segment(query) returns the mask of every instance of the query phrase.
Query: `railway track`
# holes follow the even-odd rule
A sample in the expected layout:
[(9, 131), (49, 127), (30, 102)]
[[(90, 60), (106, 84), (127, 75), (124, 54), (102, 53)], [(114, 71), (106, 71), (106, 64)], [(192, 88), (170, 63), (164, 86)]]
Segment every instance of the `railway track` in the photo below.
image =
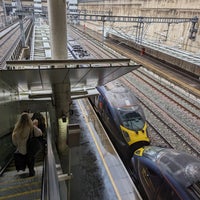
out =
[(167, 145), (180, 151), (182, 151), (193, 155), (197, 157), (200, 157), (200, 139), (196, 133), (187, 126), (182, 123), (178, 118), (173, 117), (176, 111), (172, 113), (166, 112), (167, 111), (162, 108), (162, 104), (165, 102), (160, 102), (160, 104), (157, 104), (153, 99), (152, 101), (151, 96), (152, 91), (150, 94), (146, 94), (140, 89), (135, 87), (135, 78), (133, 77), (129, 77), (125, 76), (125, 78), (121, 78), (123, 82), (124, 83), (136, 94), (140, 101), (143, 106), (149, 125), (155, 130), (152, 130), (158, 134), (159, 134), (161, 139), (156, 141), (155, 138), (155, 133), (149, 132), (150, 137), (154, 141), (156, 146), (161, 146), (163, 143)]
[[(160, 77), (156, 77), (146, 72), (140, 68), (132, 73), (130, 73), (124, 77), (127, 87), (131, 88), (136, 87), (132, 91), (138, 94), (139, 99), (140, 98), (144, 108), (147, 119), (149, 123), (149, 133), (153, 145), (175, 148), (175, 149), (186, 152), (200, 158), (200, 150), (199, 146), (200, 142), (199, 132), (200, 120), (200, 106), (199, 102), (190, 98), (183, 94), (179, 91), (176, 91), (167, 86), (160, 81)], [(87, 37), (87, 45), (85, 46), (89, 52), (92, 57), (96, 58), (107, 57), (111, 58), (121, 56), (118, 52), (114, 50), (109, 50), (107, 46), (105, 50), (104, 47), (100, 42), (95, 40), (95, 46), (93, 46), (93, 42), (90, 41), (91, 37)], [(80, 44), (84, 45), (86, 43), (84, 41)], [(135, 83), (137, 79), (137, 89)], [(157, 98), (151, 99), (152, 96)], [(83, 33), (81, 35), (84, 40)], [(79, 35), (79, 42), (80, 40), (80, 33)], [(75, 32), (78, 32), (77, 28)], [(130, 78), (133, 83), (129, 80)]]
[[(17, 24), (14, 24), (8, 28), (1, 31), (0, 32), (0, 69), (5, 69), (6, 65), (6, 61), (10, 59), (11, 59), (12, 55), (14, 60), (15, 57), (17, 60), (22, 48), (21, 39), (21, 34), (20, 27), (19, 23), (15, 23)], [(27, 30), (31, 22), (31, 21), (27, 19), (27, 20), (24, 21), (24, 27), (25, 31)], [(14, 50), (19, 49), (16, 51)]]
[[(73, 27), (71, 27), (69, 34), (71, 38), (73, 36), (78, 43), (82, 46), (84, 46), (84, 50), (85, 48), (90, 54), (90, 58), (121, 58), (123, 57), (124, 59), (124, 56), (113, 50), (104, 45), (101, 44), (103, 43), (97, 40), (92, 40), (90, 39), (92, 38), (87, 35), (82, 34), (79, 30)], [(73, 39), (73, 41), (72, 44), (74, 41)]]
[[(164, 142), (169, 146), (178, 150), (191, 154), (195, 156), (200, 157), (200, 147), (199, 149), (200, 139), (199, 134), (194, 131), (182, 122), (178, 117), (174, 117), (177, 112), (177, 108), (173, 110), (173, 106), (177, 106), (175, 101), (170, 103), (172, 107), (172, 111), (170, 113), (167, 108), (167, 111), (161, 107), (166, 104), (164, 100), (158, 103), (154, 100), (160, 97), (153, 95), (153, 90), (152, 90), (148, 93), (150, 94), (144, 93), (141, 88), (145, 88), (139, 86), (145, 83), (143, 82), (138, 83), (136, 88), (135, 77), (129, 75), (130, 77), (126, 76), (122, 78), (124, 83), (136, 94), (144, 108), (145, 113), (148, 121), (151, 126), (156, 130), (156, 134), (160, 134), (162, 138), (161, 140), (155, 140), (154, 132), (149, 132), (150, 137), (154, 142), (151, 143), (160, 146)], [(192, 125), (192, 114), (185, 114)], [(165, 96), (165, 100), (169, 100), (167, 99), (172, 97), (168, 96)], [(194, 124), (198, 130), (198, 126), (194, 121)], [(158, 88), (154, 88), (155, 92)], [(183, 112), (178, 114), (182, 115), (184, 111)], [(195, 120), (198, 121), (200, 120)]]
[[(180, 70), (176, 70), (174, 67), (162, 62), (158, 60), (156, 60), (147, 55), (143, 56), (140, 55), (140, 52), (132, 48), (127, 45), (121, 44), (118, 42), (113, 41), (108, 39), (105, 39), (103, 44), (108, 47), (112, 49), (114, 51), (128, 58), (129, 58), (135, 62), (142, 65), (147, 69), (151, 70), (153, 73), (157, 74), (162, 77), (163, 77), (178, 86), (188, 91), (192, 95), (196, 96), (200, 99), (200, 91), (199, 93), (200, 85), (200, 81), (194, 78), (190, 75), (182, 72)], [(102, 35), (94, 31), (89, 29), (85, 29), (84, 32), (82, 25), (75, 29), (79, 29), (83, 35), (84, 34), (85, 34), (94, 39), (102, 43)]]
[[(152, 91), (154, 91), (152, 95), (156, 96), (156, 97), (159, 101), (163, 101), (163, 105), (162, 107), (166, 112), (170, 114), (169, 109), (173, 109), (174, 113), (174, 116), (172, 116), (177, 122), (183, 126), (185, 126), (189, 127), (190, 131), (190, 132), (193, 136), (198, 138), (200, 143), (199, 135), (200, 137), (200, 128), (199, 130), (200, 124), (200, 106), (199, 101), (192, 101), (191, 99), (187, 98), (187, 96), (179, 92), (179, 93), (174, 89), (169, 87), (163, 83), (158, 80), (157, 80), (145, 73), (144, 74), (142, 70), (137, 71), (132, 74), (135, 77), (142, 81), (143, 85), (148, 85), (146, 86), (155, 89)], [(154, 101), (156, 102), (155, 99), (154, 97)]]
[(13, 46), (13, 43), (14, 45), (16, 41), (20, 39), (20, 34), (19, 25), (16, 25), (18, 26), (14, 26), (11, 30), (10, 28), (10, 31), (5, 33), (6, 34), (1, 34), (0, 43), (0, 64), (1, 68), (4, 68), (6, 60), (8, 60), (10, 56), (10, 53), (8, 53), (12, 50)]

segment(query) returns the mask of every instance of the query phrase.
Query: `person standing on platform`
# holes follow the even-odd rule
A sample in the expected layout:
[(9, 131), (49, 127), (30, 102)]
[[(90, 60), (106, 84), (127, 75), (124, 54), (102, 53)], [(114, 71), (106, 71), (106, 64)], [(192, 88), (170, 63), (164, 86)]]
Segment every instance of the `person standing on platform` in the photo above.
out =
[(27, 154), (27, 142), (33, 132), (34, 134), (34, 136), (37, 137), (42, 136), (42, 132), (40, 129), (33, 125), (33, 123), (28, 113), (22, 113), (19, 119), (15, 125), (12, 135), (12, 141), (13, 143), (16, 147), (18, 152), (24, 155), (27, 155), (26, 159), (27, 165), (29, 169), (29, 176), (34, 176), (35, 174), (34, 166), (35, 162), (35, 157)]

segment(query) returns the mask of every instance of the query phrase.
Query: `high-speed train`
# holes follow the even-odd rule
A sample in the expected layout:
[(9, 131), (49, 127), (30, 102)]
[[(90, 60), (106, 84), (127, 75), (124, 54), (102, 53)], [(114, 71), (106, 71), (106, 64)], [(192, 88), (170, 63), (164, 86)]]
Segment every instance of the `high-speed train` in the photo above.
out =
[(131, 160), (133, 167), (134, 174), (137, 181), (137, 185), (141, 188), (142, 192), (141, 193), (147, 195), (143, 198), (150, 200), (200, 200), (200, 161), (196, 158), (190, 155), (185, 153), (179, 152), (173, 149), (157, 147), (153, 146), (145, 146), (135, 151), (133, 156)]
[(147, 124), (143, 110), (137, 98), (125, 87), (118, 81), (116, 81), (97, 88), (99, 95), (94, 97), (89, 97), (92, 103), (100, 118), (107, 129), (111, 139), (116, 146), (117, 149), (123, 153), (123, 155), (127, 156), (130, 158), (135, 150), (141, 147), (150, 143), (150, 140), (147, 133)]

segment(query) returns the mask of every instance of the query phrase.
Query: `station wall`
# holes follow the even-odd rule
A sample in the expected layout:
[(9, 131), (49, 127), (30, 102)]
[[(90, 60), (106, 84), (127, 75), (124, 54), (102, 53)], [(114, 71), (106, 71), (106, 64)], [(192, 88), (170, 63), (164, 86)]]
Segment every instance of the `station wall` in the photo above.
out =
[[(200, 17), (200, 0), (133, 0), (113, 0), (95, 1), (83, 0), (78, 3), (78, 9), (85, 10), (101, 12), (106, 12), (111, 11), (113, 15), (130, 16), (160, 17), (181, 18), (192, 18), (196, 16)], [(196, 35), (196, 39), (194, 40), (189, 39), (189, 31), (191, 27), (191, 23), (170, 24), (168, 28), (168, 24), (146, 24), (144, 28), (145, 30), (145, 39), (150, 39), (159, 43), (169, 45), (184, 50), (196, 53), (200, 55), (199, 44), (200, 46), (200, 28), (198, 23), (197, 27), (198, 31)], [(134, 25), (129, 23), (120, 24), (106, 23), (109, 27), (121, 27), (126, 32), (134, 33), (136, 30), (136, 27), (134, 31)], [(86, 22), (80, 22), (84, 23), (86, 27), (91, 28), (101, 33), (102, 29), (102, 22)], [(167, 34), (167, 40), (165, 39)], [(166, 33), (168, 29), (168, 34)]]
[(0, 86), (0, 114), (1, 112), (0, 121), (0, 137), (9, 133), (13, 130), (15, 124), (17, 119), (17, 115), (19, 114), (19, 103), (17, 99), (18, 97), (13, 93), (12, 92), (1, 87), (1, 84)]

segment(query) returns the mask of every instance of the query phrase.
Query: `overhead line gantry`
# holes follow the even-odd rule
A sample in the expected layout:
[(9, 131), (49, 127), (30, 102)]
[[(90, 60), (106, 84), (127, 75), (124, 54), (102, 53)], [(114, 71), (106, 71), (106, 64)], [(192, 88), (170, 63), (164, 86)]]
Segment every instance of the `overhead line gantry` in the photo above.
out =
[(140, 16), (136, 17), (126, 16), (116, 16), (109, 14), (110, 15), (92, 14), (87, 14), (87, 11), (85, 14), (81, 14), (83, 13), (79, 11), (79, 13), (75, 13), (75, 12), (72, 13), (70, 12), (67, 14), (70, 19), (70, 20), (83, 21), (101, 21), (103, 24), (103, 29), (102, 31), (104, 36), (104, 23), (107, 22), (116, 22), (133, 23), (137, 23), (136, 28), (137, 26), (136, 37), (136, 41), (141, 42), (142, 40), (144, 28), (144, 24), (146, 23), (150, 24), (151, 23), (167, 23), (168, 25), (172, 24), (185, 23), (192, 23), (190, 30), (189, 37), (189, 39), (195, 40), (196, 36), (197, 30), (196, 26), (198, 21), (198, 17), (189, 18), (185, 18), (165, 17), (146, 17)]

